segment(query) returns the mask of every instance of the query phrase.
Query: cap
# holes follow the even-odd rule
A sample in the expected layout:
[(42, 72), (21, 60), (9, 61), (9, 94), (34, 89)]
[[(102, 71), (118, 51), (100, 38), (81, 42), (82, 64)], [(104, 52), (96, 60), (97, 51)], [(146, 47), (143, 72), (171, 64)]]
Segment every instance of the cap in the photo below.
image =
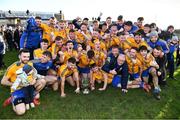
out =
[(152, 31), (149, 36), (151, 37), (154, 36), (158, 36), (158, 32), (156, 31)]
[(178, 41), (178, 36), (172, 36), (172, 40), (174, 40)]

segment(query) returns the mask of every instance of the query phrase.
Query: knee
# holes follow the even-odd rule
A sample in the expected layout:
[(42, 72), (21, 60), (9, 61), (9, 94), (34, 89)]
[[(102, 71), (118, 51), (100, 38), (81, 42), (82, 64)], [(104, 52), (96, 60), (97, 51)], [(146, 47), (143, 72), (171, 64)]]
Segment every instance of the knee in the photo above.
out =
[(41, 85), (44, 86), (46, 85), (46, 80), (45, 79), (41, 79)]
[(41, 79), (37, 81), (35, 85), (36, 90), (38, 91), (42, 89), (43, 89), (46, 84), (46, 80), (45, 79)]
[(53, 90), (56, 91), (58, 90), (58, 86), (59, 86), (58, 82), (57, 82), (53, 84)]
[(156, 73), (156, 69), (154, 68), (151, 69), (151, 73), (153, 76), (158, 75)]

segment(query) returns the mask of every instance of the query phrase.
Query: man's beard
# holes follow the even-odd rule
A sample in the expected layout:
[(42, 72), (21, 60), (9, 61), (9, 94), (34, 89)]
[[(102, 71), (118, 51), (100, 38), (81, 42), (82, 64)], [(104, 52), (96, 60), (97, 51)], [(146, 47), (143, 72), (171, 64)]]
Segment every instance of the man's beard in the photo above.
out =
[(20, 61), (24, 64), (27, 64), (28, 62), (28, 60)]

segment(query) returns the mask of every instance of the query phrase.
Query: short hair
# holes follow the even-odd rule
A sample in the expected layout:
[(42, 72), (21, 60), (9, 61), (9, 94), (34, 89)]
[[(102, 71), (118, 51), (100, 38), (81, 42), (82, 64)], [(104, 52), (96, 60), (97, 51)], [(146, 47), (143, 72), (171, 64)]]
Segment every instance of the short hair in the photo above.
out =
[(105, 19), (107, 20), (108, 19), (112, 19), (110, 16)]
[(96, 29), (93, 31), (98, 31), (96, 32), (101, 33), (101, 30), (100, 29)]
[(72, 32), (74, 33), (76, 31), (74, 29), (70, 29), (69, 32), (69, 33)]
[(44, 51), (42, 54), (50, 58), (51, 59), (52, 59), (52, 55), (50, 51)]
[(113, 44), (112, 49), (117, 49), (115, 48), (119, 49), (119, 46), (118, 45), (114, 45)]
[(88, 58), (91, 59), (93, 58), (95, 54), (93, 50), (89, 50), (87, 53)]
[(87, 26), (87, 24), (85, 23), (81, 23), (80, 27), (84, 25)]
[(69, 24), (73, 24), (71, 20), (70, 22), (67, 23)]
[(56, 36), (55, 40), (60, 41), (58, 40), (63, 40), (63, 37), (59, 36)]
[(140, 21), (144, 21), (144, 18), (142, 17), (138, 17), (137, 20)]
[(88, 18), (84, 18), (83, 20), (88, 20), (86, 21), (90, 20)]
[(143, 45), (139, 47), (139, 51), (143, 51), (144, 50), (148, 51), (148, 48), (145, 46)]
[(125, 62), (125, 54), (120, 53), (118, 56), (119, 57), (123, 58)]
[(139, 36), (143, 35), (142, 34), (139, 30), (138, 32), (136, 32), (135, 31), (134, 36), (138, 35)]
[(19, 51), (19, 55), (21, 55), (23, 53), (30, 53), (30, 51), (28, 49), (24, 48)]
[(69, 39), (66, 43), (67, 46), (68, 43), (72, 43), (74, 46), (74, 43), (70, 40)]
[(114, 26), (118, 27), (117, 26), (117, 25), (118, 24), (114, 23), (109, 26), (110, 28)]
[(103, 26), (107, 26), (107, 23), (105, 22), (101, 25)]
[(117, 36), (119, 36), (123, 35), (124, 37), (125, 33), (123, 32), (119, 32), (118, 31)]
[(144, 27), (150, 27), (148, 28), (152, 27), (148, 24), (145, 24)]
[(174, 26), (173, 25), (169, 25), (167, 28), (167, 30), (172, 29), (170, 28), (174, 29)]
[(138, 51), (138, 48), (136, 47), (131, 47), (131, 49), (133, 49), (137, 51)]
[(40, 19), (41, 21), (41, 17), (40, 16), (36, 16), (35, 19)]
[(98, 23), (97, 19), (96, 21), (95, 19), (93, 22), (94, 25), (94, 23)]
[(128, 21), (124, 23), (124, 25), (131, 26), (133, 25), (132, 21)]
[(68, 60), (68, 62), (75, 64), (76, 63), (76, 59), (74, 57), (70, 57)]
[(52, 19), (55, 20), (55, 17), (51, 17), (48, 19)]
[(159, 45), (157, 45), (153, 48), (161, 51), (163, 51), (162, 47)]
[(150, 26), (152, 29), (155, 25), (156, 27), (156, 23), (151, 23)]
[(42, 41), (40, 42), (48, 43), (50, 42), (46, 39), (42, 39)]
[(64, 23), (65, 21), (64, 20), (60, 20), (59, 23)]
[(81, 43), (79, 42), (77, 43), (81, 45), (83, 50), (86, 50), (86, 44), (85, 43)]
[(123, 15), (119, 15), (117, 19), (118, 20), (122, 20), (123, 19)]

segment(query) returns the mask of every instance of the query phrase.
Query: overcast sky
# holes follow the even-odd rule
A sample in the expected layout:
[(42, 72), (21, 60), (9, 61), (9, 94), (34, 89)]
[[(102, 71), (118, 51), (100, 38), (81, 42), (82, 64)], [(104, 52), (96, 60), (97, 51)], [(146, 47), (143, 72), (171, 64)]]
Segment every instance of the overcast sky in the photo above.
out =
[(104, 19), (108, 16), (110, 16), (115, 20), (116, 20), (118, 15), (123, 15), (125, 20), (129, 20), (136, 21), (137, 17), (143, 16), (145, 19), (145, 23), (149, 23), (156, 22), (158, 26), (162, 28), (166, 28), (167, 26), (171, 24), (175, 26), (175, 28), (180, 28), (180, 0), (0, 0), (0, 10), (9, 10), (14, 11), (12, 10), (21, 11), (26, 11), (28, 8), (31, 11), (53, 12), (59, 12), (61, 9), (65, 15), (65, 19), (69, 20), (77, 17), (78, 16), (83, 17), (81, 18), (87, 17), (91, 19), (93, 17), (97, 17), (101, 11), (103, 13), (102, 20), (106, 20)]

